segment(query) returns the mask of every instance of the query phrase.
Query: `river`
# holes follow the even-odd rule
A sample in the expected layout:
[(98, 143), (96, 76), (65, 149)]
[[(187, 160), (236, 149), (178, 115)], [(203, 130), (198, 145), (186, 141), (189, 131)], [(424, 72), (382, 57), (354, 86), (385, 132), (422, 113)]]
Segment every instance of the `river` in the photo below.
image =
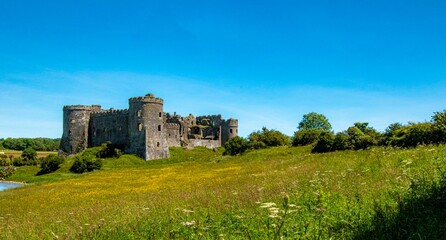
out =
[(7, 190), (5, 189), (15, 188), (23, 186), (23, 184), (18, 183), (4, 182), (0, 182), (0, 191)]

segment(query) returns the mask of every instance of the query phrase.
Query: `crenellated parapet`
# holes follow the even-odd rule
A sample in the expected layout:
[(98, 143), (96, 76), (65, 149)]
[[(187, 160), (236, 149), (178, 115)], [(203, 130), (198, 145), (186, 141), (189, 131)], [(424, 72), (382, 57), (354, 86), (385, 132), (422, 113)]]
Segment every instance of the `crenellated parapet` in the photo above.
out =
[(163, 100), (163, 99), (155, 97), (153, 94), (148, 94), (142, 97), (134, 97), (129, 99), (129, 103), (145, 103), (160, 104), (162, 105), (164, 101)]
[(95, 111), (91, 113), (92, 117), (104, 117), (120, 115), (127, 115), (129, 114), (129, 110), (127, 109), (120, 109), (118, 110), (114, 109), (111, 109), (107, 110)]

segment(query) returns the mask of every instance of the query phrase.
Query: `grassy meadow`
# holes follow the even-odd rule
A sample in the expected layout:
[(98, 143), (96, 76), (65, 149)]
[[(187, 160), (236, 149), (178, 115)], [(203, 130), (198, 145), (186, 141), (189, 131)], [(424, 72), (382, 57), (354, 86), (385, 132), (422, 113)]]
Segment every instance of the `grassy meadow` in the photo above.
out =
[(412, 149), (374, 148), (362, 151), (344, 151), (312, 155), (310, 147), (281, 147), (252, 151), (240, 156), (222, 156), (222, 149), (216, 152), (203, 148), (187, 151), (177, 148), (171, 149), (172, 158), (147, 162), (130, 155), (124, 155), (117, 159), (104, 159), (103, 170), (77, 175), (68, 171), (73, 160), (69, 158), (59, 170), (51, 174), (35, 176), (39, 169), (35, 166), (22, 166), (7, 180), (28, 182), (27, 186), (0, 192), (0, 239), (9, 239), (282, 239), (438, 239), (446, 234), (446, 199), (444, 177), (446, 169), (446, 146), (422, 146)]
[[(3, 154), (9, 157), (9, 156), (13, 156), (13, 158), (16, 158), (21, 157), (22, 151), (14, 150), (0, 150)], [(37, 158), (47, 157), (48, 155), (53, 154), (57, 154), (57, 152), (53, 151), (37, 151)]]

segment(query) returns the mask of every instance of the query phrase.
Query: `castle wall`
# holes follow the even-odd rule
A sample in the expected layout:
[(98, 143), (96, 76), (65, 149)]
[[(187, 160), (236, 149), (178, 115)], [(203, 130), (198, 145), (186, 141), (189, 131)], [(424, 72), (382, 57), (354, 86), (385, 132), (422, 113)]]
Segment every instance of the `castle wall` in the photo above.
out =
[(165, 123), (164, 128), (165, 128), (168, 145), (171, 147), (176, 147), (181, 146), (180, 123)]
[(99, 105), (85, 106), (79, 105), (65, 106), (63, 110), (63, 132), (60, 149), (60, 154), (75, 154), (84, 150), (88, 147), (98, 146), (107, 142), (122, 146), (126, 153), (135, 154), (146, 160), (165, 158), (170, 157), (169, 146), (182, 146), (188, 148), (200, 147), (215, 148), (219, 147), (231, 138), (238, 135), (238, 123), (236, 119), (223, 120), (221, 115), (215, 115), (195, 117), (191, 114), (185, 118), (175, 114), (172, 116), (163, 112), (163, 100), (149, 93), (148, 96), (129, 98), (129, 109), (121, 110), (102, 110)]
[(209, 149), (217, 148), (221, 146), (219, 141), (217, 140), (199, 139), (189, 139), (187, 143), (187, 146), (184, 146), (188, 149), (192, 149), (196, 147), (202, 147), (211, 148)]
[(93, 112), (91, 116), (89, 131), (90, 140), (89, 145), (90, 147), (99, 146), (104, 143), (109, 141), (113, 144), (123, 147), (127, 145), (128, 137), (128, 122), (129, 114), (128, 110), (108, 110), (110, 111)]

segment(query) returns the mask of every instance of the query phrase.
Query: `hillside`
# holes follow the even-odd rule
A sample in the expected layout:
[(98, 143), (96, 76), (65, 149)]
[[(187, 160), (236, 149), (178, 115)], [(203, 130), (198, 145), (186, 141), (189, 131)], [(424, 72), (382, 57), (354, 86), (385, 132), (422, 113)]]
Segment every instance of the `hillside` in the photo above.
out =
[(344, 151), (321, 154), (312, 154), (309, 147), (281, 147), (252, 151), (237, 157), (222, 156), (222, 152), (199, 148), (188, 152), (178, 148), (171, 149), (172, 158), (147, 162), (130, 155), (124, 155), (117, 159), (106, 159), (102, 170), (80, 175), (69, 173), (70, 159), (57, 172), (46, 175), (34, 176), (40, 170), (34, 166), (22, 167), (8, 180), (29, 182), (25, 187), (0, 192), (0, 239), (158, 239), (162, 238), (211, 239), (294, 239), (339, 238), (343, 239), (408, 238), (417, 234), (432, 239), (439, 238), (446, 233), (446, 226), (443, 220), (446, 216), (443, 173), (446, 169), (446, 146), (436, 146), (422, 146), (412, 149), (374, 148), (362, 151)]

